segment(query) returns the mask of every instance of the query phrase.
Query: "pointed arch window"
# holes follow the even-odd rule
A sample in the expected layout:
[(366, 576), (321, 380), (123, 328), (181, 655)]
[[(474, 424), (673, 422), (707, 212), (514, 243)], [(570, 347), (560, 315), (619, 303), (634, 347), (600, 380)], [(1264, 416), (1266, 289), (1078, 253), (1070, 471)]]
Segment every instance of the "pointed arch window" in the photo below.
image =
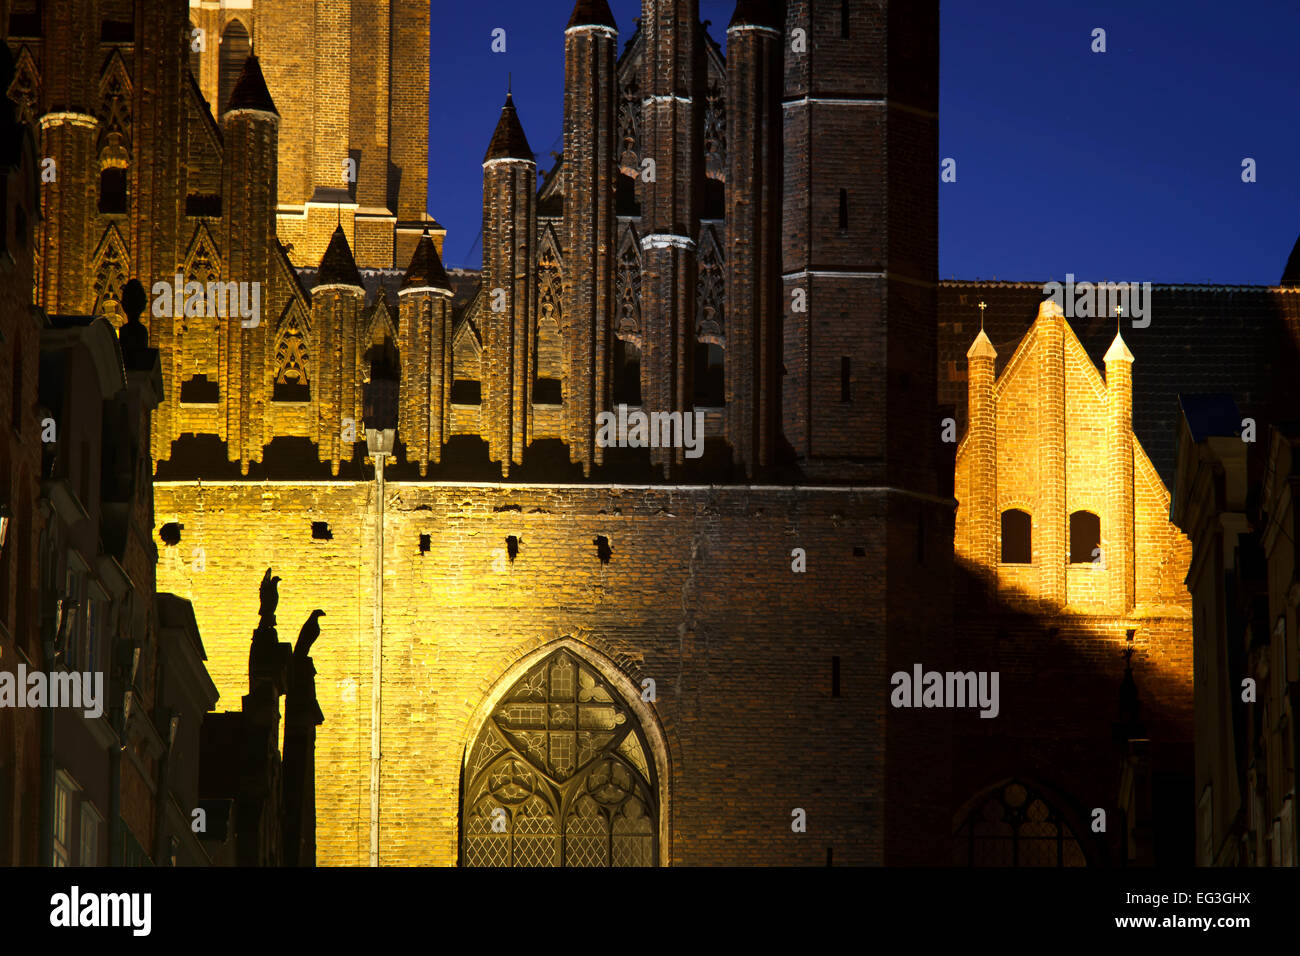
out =
[(1079, 840), (1059, 807), (1035, 786), (1015, 779), (989, 791), (973, 803), (954, 830), (954, 864), (961, 866), (1065, 867), (1087, 866), (1087, 860)]
[(650, 748), (633, 712), (600, 673), (563, 648), (546, 657), (513, 685), (486, 720), (470, 750), (462, 796), (462, 864), (469, 866), (654, 866), (657, 860), (657, 781)]
[(248, 32), (240, 21), (232, 20), (223, 31), (220, 42), (218, 65), (218, 117), (225, 111), (237, 80), (251, 51), (251, 45)]

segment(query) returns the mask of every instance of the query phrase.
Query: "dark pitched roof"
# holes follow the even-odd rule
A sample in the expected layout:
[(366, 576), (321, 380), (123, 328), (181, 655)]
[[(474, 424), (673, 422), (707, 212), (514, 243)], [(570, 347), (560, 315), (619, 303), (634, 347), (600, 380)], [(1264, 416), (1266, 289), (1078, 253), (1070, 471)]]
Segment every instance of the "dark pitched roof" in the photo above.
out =
[(508, 93), (499, 121), (485, 156), (484, 162), (494, 159), (507, 158), (525, 159), (531, 161), (535, 159), (520, 122), (513, 102), (512, 95)]
[(567, 25), (568, 28), (583, 25), (596, 25), (612, 27), (616, 29), (617, 26), (609, 6), (606, 0), (577, 0), (570, 20)]
[(1295, 245), (1289, 257), (1280, 281), (1280, 285), (1290, 287), (1300, 286), (1300, 237), (1298, 237)]
[(771, 0), (738, 0), (735, 11), (728, 28), (745, 25), (779, 28), (780, 24), (775, 5)]
[(364, 284), (341, 226), (337, 226), (321, 262), (318, 272), (318, 285), (336, 284), (351, 285), (364, 289)]
[[(1300, 293), (1263, 286), (1153, 285), (1146, 329), (1124, 328), (1124, 337), (1133, 354), (1133, 425), (1135, 434), (1168, 489), (1173, 487), (1181, 393), (1230, 393), (1244, 415), (1270, 420), (1273, 412), (1283, 411), (1300, 381), (1297, 351), (1300, 347)], [(940, 281), (938, 296), (938, 402), (953, 407), (961, 434), (966, 422), (966, 353), (980, 329), (979, 301), (987, 302), (983, 325), (997, 352), (996, 372), (1001, 374), (1036, 317), (1044, 283), (963, 281)], [(1066, 319), (1104, 378), (1104, 355), (1115, 337), (1116, 325), (1113, 317)]]
[(1240, 435), (1242, 430), (1242, 417), (1232, 396), (1225, 394), (1180, 394), (1179, 401), (1181, 410), (1186, 419), (1194, 441), (1199, 443), (1212, 436), (1233, 437)]
[(436, 246), (426, 230), (418, 242), (401, 284), (401, 289), (425, 286), (452, 291), (451, 285), (437, 250)]
[(226, 111), (241, 109), (259, 110), (279, 115), (265, 83), (258, 59), (255, 55), (250, 55), (245, 61), (242, 71), (231, 94)]

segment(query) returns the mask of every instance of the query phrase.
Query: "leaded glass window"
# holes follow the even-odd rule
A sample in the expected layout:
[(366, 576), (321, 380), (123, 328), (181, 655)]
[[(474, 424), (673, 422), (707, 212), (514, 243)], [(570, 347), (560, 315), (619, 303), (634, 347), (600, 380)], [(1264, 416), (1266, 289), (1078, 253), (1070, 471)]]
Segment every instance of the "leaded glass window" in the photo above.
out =
[(530, 669), (499, 701), (471, 746), (462, 805), (462, 862), (468, 866), (654, 866), (657, 859), (657, 787), (649, 747), (633, 713), (600, 674), (567, 650), (558, 650)]

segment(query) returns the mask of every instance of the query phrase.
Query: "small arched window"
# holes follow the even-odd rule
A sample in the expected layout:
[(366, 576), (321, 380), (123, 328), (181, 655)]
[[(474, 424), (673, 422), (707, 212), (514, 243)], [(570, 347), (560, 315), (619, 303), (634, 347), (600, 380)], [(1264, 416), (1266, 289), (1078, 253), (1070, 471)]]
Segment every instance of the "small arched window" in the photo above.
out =
[(1079, 510), (1070, 515), (1070, 564), (1092, 563), (1100, 559), (1100, 521), (1097, 515), (1089, 511)]
[(1032, 563), (1032, 518), (1027, 512), (1017, 509), (1008, 509), (1001, 514), (1001, 563), (1027, 564)]

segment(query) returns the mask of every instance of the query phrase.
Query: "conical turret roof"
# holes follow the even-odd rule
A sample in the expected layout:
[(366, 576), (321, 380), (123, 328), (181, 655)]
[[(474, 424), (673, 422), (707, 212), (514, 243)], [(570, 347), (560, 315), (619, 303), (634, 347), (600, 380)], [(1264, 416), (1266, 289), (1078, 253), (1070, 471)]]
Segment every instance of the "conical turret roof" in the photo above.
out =
[(279, 115), (265, 82), (258, 58), (251, 54), (245, 61), (243, 68), (226, 106), (225, 112), (240, 109), (257, 110)]
[(508, 93), (500, 118), (485, 157), (485, 162), (495, 159), (510, 158), (534, 161), (534, 156), (520, 122), (513, 102), (512, 95)]
[(416, 247), (409, 265), (401, 284), (401, 289), (416, 287), (430, 287), (449, 291), (453, 291), (435, 244), (426, 229)]
[(318, 273), (318, 285), (349, 285), (363, 288), (363, 282), (341, 225), (336, 227), (320, 265)]
[(616, 29), (616, 24), (607, 0), (577, 0), (568, 27), (591, 25), (606, 26)]

